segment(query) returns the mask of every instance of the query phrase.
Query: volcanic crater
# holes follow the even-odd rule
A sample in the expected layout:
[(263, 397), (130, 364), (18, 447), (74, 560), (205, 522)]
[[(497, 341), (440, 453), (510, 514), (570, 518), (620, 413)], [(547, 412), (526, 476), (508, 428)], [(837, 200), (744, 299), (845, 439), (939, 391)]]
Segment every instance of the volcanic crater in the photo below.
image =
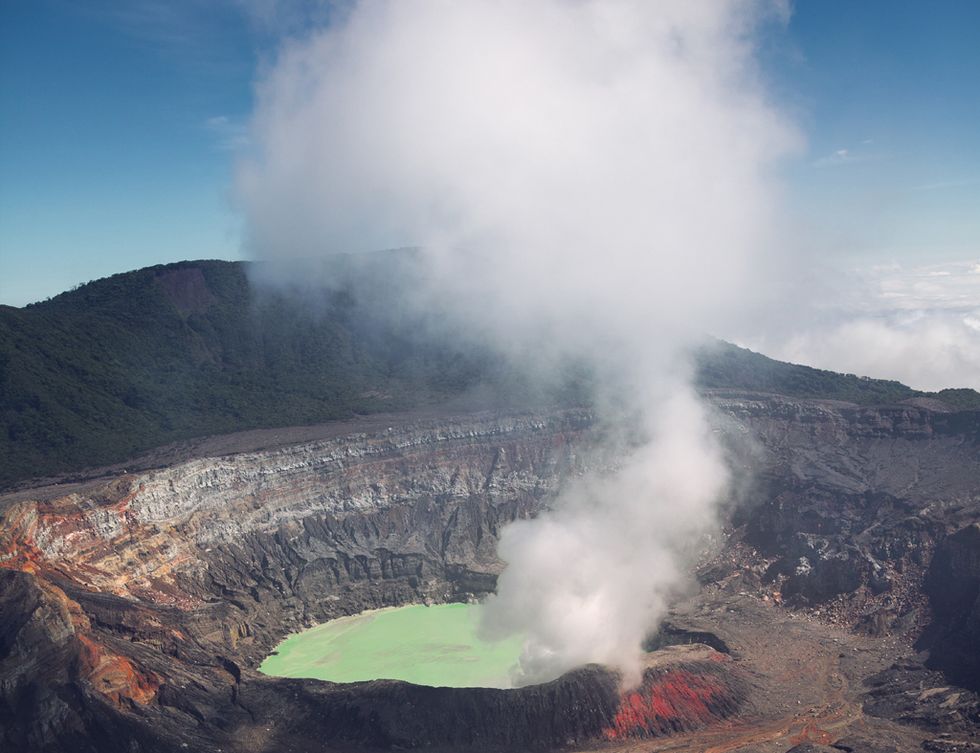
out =
[(591, 664), (544, 684), (512, 689), (429, 687), (388, 680), (342, 684), (265, 676), (256, 669), (285, 635), (331, 619), (387, 606), (476, 600), (492, 591), (501, 566), (495, 546), (502, 526), (545, 509), (563, 483), (616, 462), (588, 410), (385, 416), (311, 428), (244, 433), (187, 445), (113, 469), (7, 494), (0, 501), (0, 741), (14, 749), (72, 751), (541, 750), (703, 750), (784, 751), (797, 746), (835, 745), (841, 751), (980, 750), (976, 639), (980, 551), (975, 523), (980, 509), (980, 413), (905, 405), (875, 407), (716, 391), (708, 396), (719, 433), (755, 450), (733, 461), (752, 465), (752, 482), (729, 507), (724, 537), (701, 559), (696, 590), (678, 602), (650, 642), (641, 686), (625, 691), (616, 673)]

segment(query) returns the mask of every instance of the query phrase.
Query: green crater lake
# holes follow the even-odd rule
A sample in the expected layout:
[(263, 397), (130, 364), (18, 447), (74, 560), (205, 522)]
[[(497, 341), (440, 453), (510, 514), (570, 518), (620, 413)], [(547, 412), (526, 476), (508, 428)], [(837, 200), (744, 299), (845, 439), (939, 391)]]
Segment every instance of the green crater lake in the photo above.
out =
[(518, 636), (496, 642), (482, 641), (476, 636), (481, 606), (468, 604), (446, 604), (434, 606), (420, 605), (377, 610), (334, 620), (286, 638), (258, 669), (265, 674), (280, 677), (313, 678), (338, 682), (349, 682), (379, 679), (397, 679), (428, 686), (508, 688), (512, 686), (510, 672), (517, 663), (524, 641)]

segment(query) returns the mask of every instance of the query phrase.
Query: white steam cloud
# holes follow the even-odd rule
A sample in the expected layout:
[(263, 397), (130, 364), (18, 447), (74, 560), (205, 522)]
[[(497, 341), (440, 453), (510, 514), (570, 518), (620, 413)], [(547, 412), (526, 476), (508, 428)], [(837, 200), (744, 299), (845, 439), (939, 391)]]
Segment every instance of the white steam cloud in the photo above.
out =
[(556, 500), (552, 511), (506, 529), (499, 552), (508, 565), (488, 606), (487, 629), (495, 633), (525, 631), (524, 682), (545, 678), (593, 660), (619, 667), (630, 681), (638, 679), (640, 644), (681, 582), (696, 538), (713, 525), (728, 474), (701, 407), (686, 383), (685, 349), (694, 338), (728, 316), (765, 260), (776, 213), (771, 175), (776, 161), (796, 146), (796, 134), (767, 100), (753, 60), (753, 38), (761, 24), (780, 20), (783, 8), (775, 3), (674, 0), (363, 0), (321, 32), (287, 43), (260, 83), (250, 138), (253, 152), (240, 163), (237, 181), (253, 253), (261, 258), (302, 256), (410, 245), (423, 247), (432, 266), (433, 293), (462, 326), (518, 357), (550, 363), (555, 355), (588, 359), (603, 376), (605, 402), (626, 405), (640, 416), (642, 442), (623, 458), (618, 472), (583, 480)]
[(567, 669), (594, 661), (620, 668), (628, 685), (638, 682), (640, 645), (665, 612), (670, 598), (687, 579), (686, 569), (703, 534), (715, 526), (715, 502), (723, 496), (728, 479), (727, 470), (706, 425), (702, 407), (690, 393), (680, 390), (656, 405), (657, 415), (650, 421), (657, 432), (629, 456), (614, 475), (586, 479), (567, 490), (554, 510), (533, 520), (517, 522), (503, 531), (498, 552), (509, 565), (498, 581), (497, 593), (487, 601), (485, 630), (492, 636), (528, 631), (518, 681), (548, 680)]

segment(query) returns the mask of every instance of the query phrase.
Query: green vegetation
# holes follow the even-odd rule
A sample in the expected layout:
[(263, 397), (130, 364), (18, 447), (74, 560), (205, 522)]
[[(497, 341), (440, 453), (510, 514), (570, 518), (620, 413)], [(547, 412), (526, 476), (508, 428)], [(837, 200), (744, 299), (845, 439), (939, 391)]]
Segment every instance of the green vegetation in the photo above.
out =
[(302, 293), (258, 292), (249, 284), (244, 263), (205, 261), (153, 267), (100, 280), (26, 308), (0, 307), (0, 483), (121, 461), (150, 448), (181, 439), (252, 428), (309, 424), (371, 412), (397, 410), (446, 400), (472, 387), (490, 368), (485, 356), (442, 345), (433, 338), (411, 337), (403, 330), (413, 323), (384, 328), (342, 285), (318, 297), (314, 306)]
[(899, 382), (840, 373), (777, 361), (767, 357), (722, 341), (715, 341), (697, 354), (697, 383), (704, 388), (737, 389), (796, 397), (839, 400), (864, 405), (892, 404), (918, 397), (937, 399), (953, 410), (980, 410), (980, 393), (972, 389), (946, 389), (934, 393), (915, 390)]
[[(716, 341), (699, 352), (697, 359), (699, 385), (706, 388), (732, 388), (800, 397), (842, 400), (864, 405), (893, 403), (919, 396), (942, 397), (943, 393), (937, 394), (917, 391), (899, 382), (845, 374), (781, 362), (722, 341)], [(944, 392), (963, 393), (958, 407), (980, 408), (980, 394), (972, 390), (948, 390)]]
[(510, 670), (517, 664), (523, 640), (516, 636), (497, 642), (486, 642), (478, 638), (479, 605), (447, 604), (438, 606), (413, 606), (378, 610), (335, 620), (287, 638), (261, 665), (260, 671), (271, 676), (313, 678), (338, 682), (350, 682), (379, 679), (397, 679), (423, 685), (455, 687), (511, 687)]
[[(529, 379), (448, 329), (447, 318), (413, 309), (410, 298), (419, 284), (411, 250), (337, 259), (309, 270), (306, 276), (318, 282), (305, 289), (251, 285), (247, 273), (264, 271), (241, 263), (206, 261), (157, 266), (101, 279), (24, 309), (0, 306), (0, 487), (25, 479), (123, 461), (152, 448), (182, 439), (252, 428), (310, 424), (366, 413), (407, 409), (468, 398), (483, 406), (586, 402), (588, 378), (580, 372), (545, 391), (533, 391)], [(708, 388), (731, 388), (868, 403), (889, 403), (924, 394), (897, 383), (784, 364), (722, 342), (699, 353), (699, 385)], [(946, 390), (933, 396), (956, 408), (980, 408), (980, 395), (972, 390)]]
[(980, 394), (976, 390), (965, 388), (949, 388), (930, 395), (937, 398), (950, 407), (959, 410), (975, 410), (980, 409)]

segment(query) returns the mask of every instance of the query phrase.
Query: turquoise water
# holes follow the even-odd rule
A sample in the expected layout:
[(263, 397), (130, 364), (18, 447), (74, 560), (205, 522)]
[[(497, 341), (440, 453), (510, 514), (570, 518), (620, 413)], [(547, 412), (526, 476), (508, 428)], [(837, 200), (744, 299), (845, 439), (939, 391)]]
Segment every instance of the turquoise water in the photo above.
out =
[(522, 647), (521, 637), (515, 637), (497, 642), (481, 641), (476, 635), (481, 606), (468, 604), (446, 604), (435, 606), (412, 606), (377, 610), (334, 620), (289, 637), (260, 666), (260, 671), (272, 676), (313, 678), (341, 682), (381, 679), (397, 679), (429, 686), (511, 688), (511, 671), (517, 663)]

